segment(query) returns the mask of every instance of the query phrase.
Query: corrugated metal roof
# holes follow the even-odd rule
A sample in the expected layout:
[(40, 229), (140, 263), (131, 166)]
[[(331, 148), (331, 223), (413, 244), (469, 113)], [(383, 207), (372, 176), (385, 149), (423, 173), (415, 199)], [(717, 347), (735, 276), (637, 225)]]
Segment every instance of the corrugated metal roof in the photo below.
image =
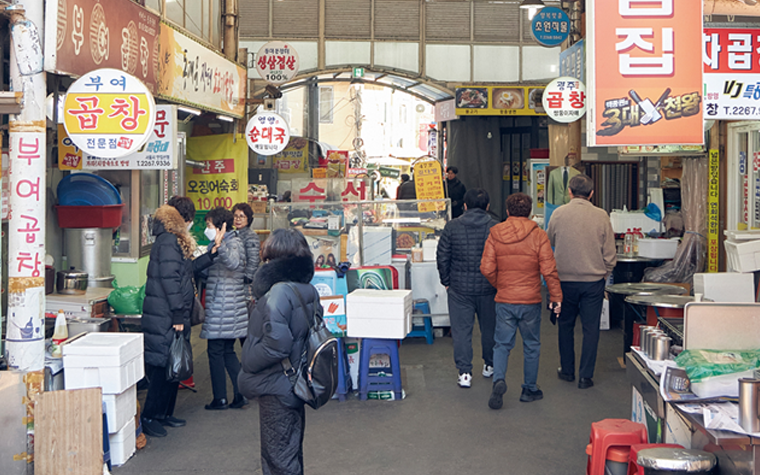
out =
[(326, 0), (325, 7), (325, 38), (366, 38), (370, 37), (371, 0)]
[(407, 40), (411, 39), (418, 40), (420, 36), (420, 4), (418, 0), (375, 0), (375, 38), (380, 39), (396, 39)]

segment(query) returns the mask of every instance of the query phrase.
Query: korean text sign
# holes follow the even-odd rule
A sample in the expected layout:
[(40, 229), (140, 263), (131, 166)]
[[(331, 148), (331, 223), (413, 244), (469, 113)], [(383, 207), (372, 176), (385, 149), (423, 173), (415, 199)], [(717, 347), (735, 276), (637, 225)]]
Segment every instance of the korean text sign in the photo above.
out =
[(573, 122), (579, 119), (585, 114), (586, 108), (586, 98), (585, 85), (580, 81), (571, 77), (560, 77), (550, 82), (546, 88), (542, 98), (542, 104), (549, 117), (558, 122), (565, 123)]
[(196, 137), (192, 137), (187, 140), (187, 159), (204, 162), (204, 169), (188, 168), (186, 174), (186, 195), (193, 200), (197, 210), (203, 211), (212, 209), (219, 206), (229, 209), (236, 203), (247, 202), (248, 164), (248, 147), (240, 135), (235, 142), (231, 134), (222, 134)]
[(760, 47), (760, 29), (729, 29), (705, 28), (703, 38), (703, 52), (705, 96), (704, 101), (704, 111), (706, 119), (736, 120), (749, 119), (755, 120), (760, 118)]
[(86, 153), (106, 158), (122, 157), (135, 152), (146, 142), (153, 131), (156, 113), (156, 106), (152, 95), (143, 83), (136, 78), (122, 71), (113, 69), (99, 69), (86, 74), (71, 85), (64, 100), (64, 126), (73, 143)]
[(308, 140), (301, 137), (291, 137), (287, 147), (281, 152), (272, 156), (273, 167), (277, 169), (279, 173), (305, 173), (308, 160)]
[[(439, 162), (432, 160), (418, 163), (414, 167), (414, 179), (416, 195), (417, 200), (427, 200), (444, 199), (444, 194), (442, 174), (442, 168)], [(419, 203), (418, 208), (419, 212), (437, 211), (440, 203), (431, 202), (429, 203)]]
[(290, 130), (288, 125), (284, 118), (273, 112), (265, 111), (258, 113), (252, 117), (246, 125), (245, 136), (248, 146), (255, 152), (261, 155), (274, 155), (282, 151), (288, 146), (290, 139)]
[(270, 84), (279, 85), (289, 81), (298, 73), (299, 67), (299, 57), (294, 47), (283, 42), (269, 42), (261, 47), (257, 53), (255, 62), (256, 70), (263, 79)]
[(720, 230), (719, 215), (719, 177), (719, 150), (709, 150), (708, 187), (708, 203), (707, 217), (708, 251), (708, 272), (718, 272), (719, 248), (719, 234)]
[(589, 38), (587, 43), (589, 67), (588, 100), (589, 111), (588, 144), (594, 146), (677, 144), (703, 144), (701, 44), (702, 40), (702, 3), (691, 0), (592, 0), (587, 3), (589, 19)]
[(570, 20), (568, 16), (562, 9), (554, 7), (546, 7), (539, 10), (535, 15), (531, 23), (531, 32), (534, 38), (540, 45), (551, 47), (558, 46), (568, 37), (570, 30)]

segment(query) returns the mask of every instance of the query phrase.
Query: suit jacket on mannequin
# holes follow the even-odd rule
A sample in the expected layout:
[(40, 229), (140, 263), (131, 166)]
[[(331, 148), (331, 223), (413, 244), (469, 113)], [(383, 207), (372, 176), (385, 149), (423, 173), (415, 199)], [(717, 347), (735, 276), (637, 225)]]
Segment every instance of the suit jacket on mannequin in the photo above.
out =
[(546, 198), (548, 203), (555, 205), (561, 205), (569, 203), (570, 199), (567, 188), (564, 181), (563, 172), (566, 169), (568, 173), (567, 182), (575, 176), (581, 173), (573, 167), (558, 167), (550, 172), (548, 181)]

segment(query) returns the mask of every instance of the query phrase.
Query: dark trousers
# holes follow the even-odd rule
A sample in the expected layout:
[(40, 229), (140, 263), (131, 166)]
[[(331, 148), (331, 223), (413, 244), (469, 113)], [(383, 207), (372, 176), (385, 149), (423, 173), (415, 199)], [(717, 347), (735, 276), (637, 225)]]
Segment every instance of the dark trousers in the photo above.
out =
[(493, 366), (494, 334), (496, 315), (494, 298), (495, 294), (481, 295), (467, 295), (455, 292), (450, 287), (447, 293), (451, 328), (454, 350), (454, 357), (456, 366), (460, 373), (472, 373), (472, 360), (473, 356), (472, 343), (472, 336), (475, 316), (476, 312), (481, 333), (482, 355), (484, 363), (489, 366)]
[(167, 381), (166, 376), (166, 368), (150, 365), (146, 365), (146, 372), (149, 382), (149, 387), (144, 406), (140, 417), (147, 419), (162, 419), (173, 415), (178, 389), (178, 383), (172, 383)]
[(561, 282), (563, 297), (560, 316), (558, 320), (559, 347), (562, 372), (569, 375), (575, 375), (574, 329), (577, 315), (580, 317), (583, 333), (582, 351), (579, 369), (579, 378), (593, 378), (600, 332), (600, 323), (605, 287), (605, 279), (594, 282)]
[(216, 400), (227, 398), (227, 383), (225, 373), (225, 368), (232, 382), (234, 392), (233, 396), (239, 393), (237, 384), (237, 380), (241, 367), (239, 360), (235, 352), (234, 346), (236, 339), (209, 339), (207, 348), (213, 395)]
[(303, 443), (305, 428), (305, 411), (303, 405), (296, 409), (284, 405), (277, 396), (260, 396), (258, 400), (260, 420), (261, 458), (262, 471), (264, 475), (303, 475)]

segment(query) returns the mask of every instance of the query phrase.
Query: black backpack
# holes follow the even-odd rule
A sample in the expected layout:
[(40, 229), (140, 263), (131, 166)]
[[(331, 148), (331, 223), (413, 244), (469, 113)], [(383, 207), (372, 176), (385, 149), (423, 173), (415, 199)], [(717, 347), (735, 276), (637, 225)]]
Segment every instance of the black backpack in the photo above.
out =
[(288, 357), (281, 362), (286, 376), (290, 379), (295, 394), (312, 408), (317, 409), (329, 401), (336, 391), (338, 382), (338, 341), (327, 328), (323, 321), (321, 307), (318, 301), (314, 303), (314, 311), (313, 315), (314, 325), (310, 325), (307, 316), (307, 308), (301, 295), (296, 286), (287, 283), (297, 297), (303, 310), (303, 317), (306, 321), (309, 329), (298, 365), (294, 367)]

